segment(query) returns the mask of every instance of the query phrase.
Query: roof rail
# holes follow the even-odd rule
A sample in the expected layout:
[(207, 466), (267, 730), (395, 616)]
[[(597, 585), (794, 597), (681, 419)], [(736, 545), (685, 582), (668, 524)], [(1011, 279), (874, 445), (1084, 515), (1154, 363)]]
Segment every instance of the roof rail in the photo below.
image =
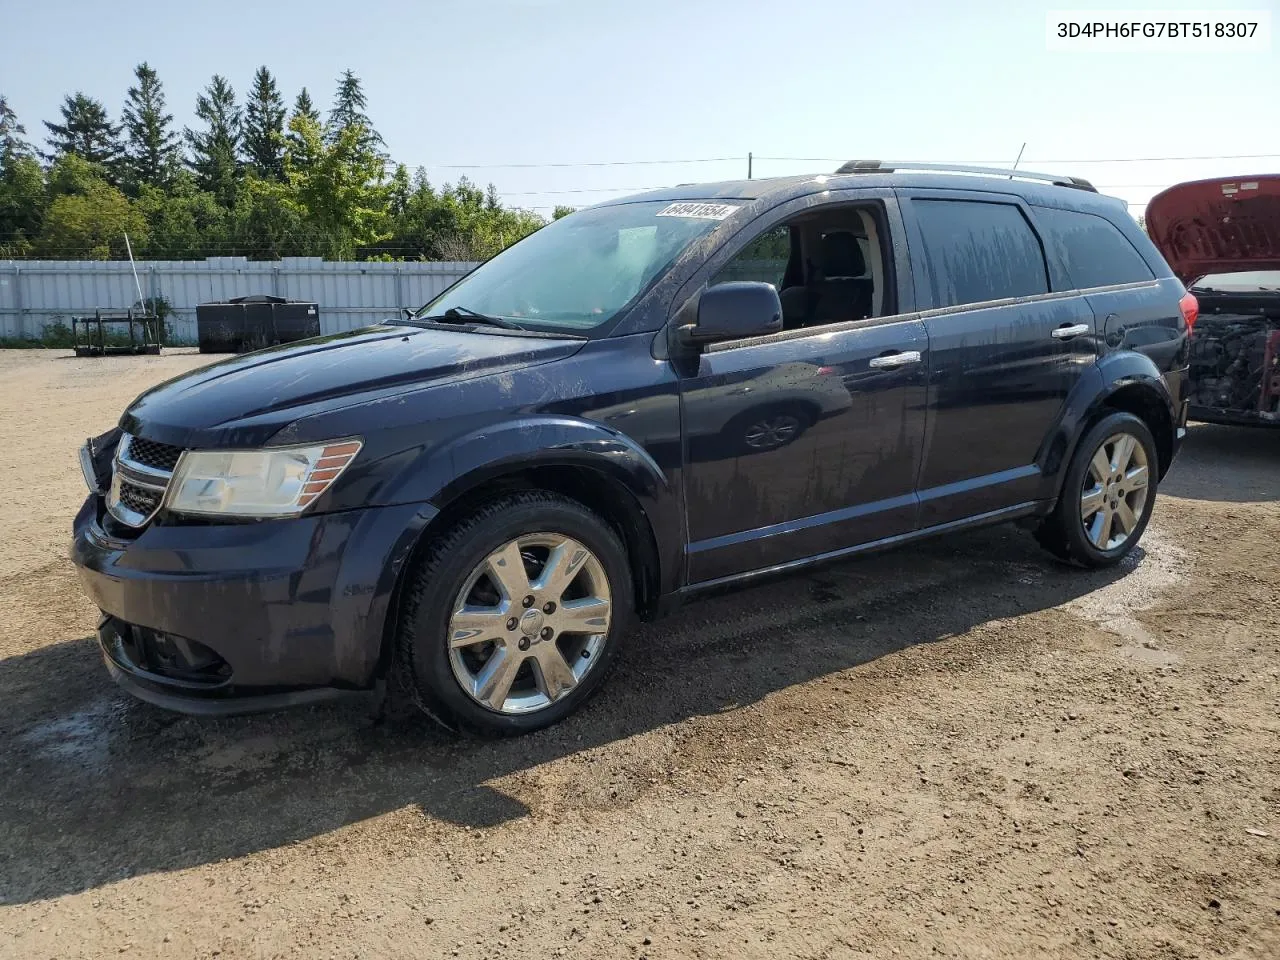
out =
[(891, 173), (897, 171), (912, 171), (962, 173), (1048, 182), (1056, 185), (1097, 192), (1096, 188), (1088, 181), (1081, 178), (1040, 173), (1021, 170), (960, 165), (944, 163), (890, 162), (874, 160), (855, 160), (843, 164), (835, 173), (840, 174), (869, 173)]

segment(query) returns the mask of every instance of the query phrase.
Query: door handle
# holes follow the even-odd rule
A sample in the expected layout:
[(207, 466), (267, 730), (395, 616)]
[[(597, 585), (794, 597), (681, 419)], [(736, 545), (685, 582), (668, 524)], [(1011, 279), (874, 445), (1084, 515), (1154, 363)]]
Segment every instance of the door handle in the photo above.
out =
[(873, 368), (891, 369), (910, 364), (922, 362), (922, 354), (918, 351), (901, 351), (879, 356), (870, 359), (869, 366)]
[(1052, 331), (1051, 336), (1056, 339), (1069, 339), (1084, 334), (1089, 333), (1091, 329), (1091, 325), (1084, 323), (1077, 323), (1079, 324), (1059, 326)]

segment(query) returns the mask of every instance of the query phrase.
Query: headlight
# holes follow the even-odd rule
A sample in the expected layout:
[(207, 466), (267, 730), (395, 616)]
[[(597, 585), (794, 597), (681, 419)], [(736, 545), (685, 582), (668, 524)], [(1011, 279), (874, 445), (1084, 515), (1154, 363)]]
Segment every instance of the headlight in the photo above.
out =
[(169, 485), (166, 508), (179, 513), (247, 517), (276, 517), (297, 515), (318, 498), (340, 475), (360, 451), (362, 444), (360, 440), (345, 440), (327, 444), (240, 451), (187, 451), (181, 456)]

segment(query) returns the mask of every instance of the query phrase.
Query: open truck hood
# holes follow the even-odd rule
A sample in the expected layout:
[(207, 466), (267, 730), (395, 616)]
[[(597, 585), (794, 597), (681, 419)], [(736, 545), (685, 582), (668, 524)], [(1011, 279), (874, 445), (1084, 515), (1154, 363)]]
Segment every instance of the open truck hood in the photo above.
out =
[(1208, 274), (1248, 271), (1280, 270), (1280, 174), (1263, 175), (1187, 182), (1175, 185), (1154, 197), (1146, 207), (1146, 223), (1149, 236), (1184, 284)]

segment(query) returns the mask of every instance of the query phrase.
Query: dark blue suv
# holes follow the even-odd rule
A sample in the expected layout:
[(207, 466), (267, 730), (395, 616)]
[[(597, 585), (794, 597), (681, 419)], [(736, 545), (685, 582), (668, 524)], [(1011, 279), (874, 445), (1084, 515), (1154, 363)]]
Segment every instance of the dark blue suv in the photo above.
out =
[(686, 186), (602, 204), (555, 222), (487, 262), (408, 319), (230, 359), (158, 386), (136, 399), (114, 430), (85, 444), (81, 461), (92, 492), (76, 519), (72, 555), (103, 618), (99, 635), (108, 670), (130, 692), (159, 705), (203, 714), (265, 709), (378, 686), (398, 670), (424, 710), (451, 726), (500, 735), (534, 730), (565, 717), (601, 686), (629, 621), (657, 616), (697, 592), (977, 525), (1020, 519), (1058, 557), (1091, 567), (1117, 563), (1137, 544), (1184, 431), (1188, 339), (1197, 306), (1119, 201), (1100, 196), (1085, 181), (1029, 173), (857, 162), (829, 175)]

